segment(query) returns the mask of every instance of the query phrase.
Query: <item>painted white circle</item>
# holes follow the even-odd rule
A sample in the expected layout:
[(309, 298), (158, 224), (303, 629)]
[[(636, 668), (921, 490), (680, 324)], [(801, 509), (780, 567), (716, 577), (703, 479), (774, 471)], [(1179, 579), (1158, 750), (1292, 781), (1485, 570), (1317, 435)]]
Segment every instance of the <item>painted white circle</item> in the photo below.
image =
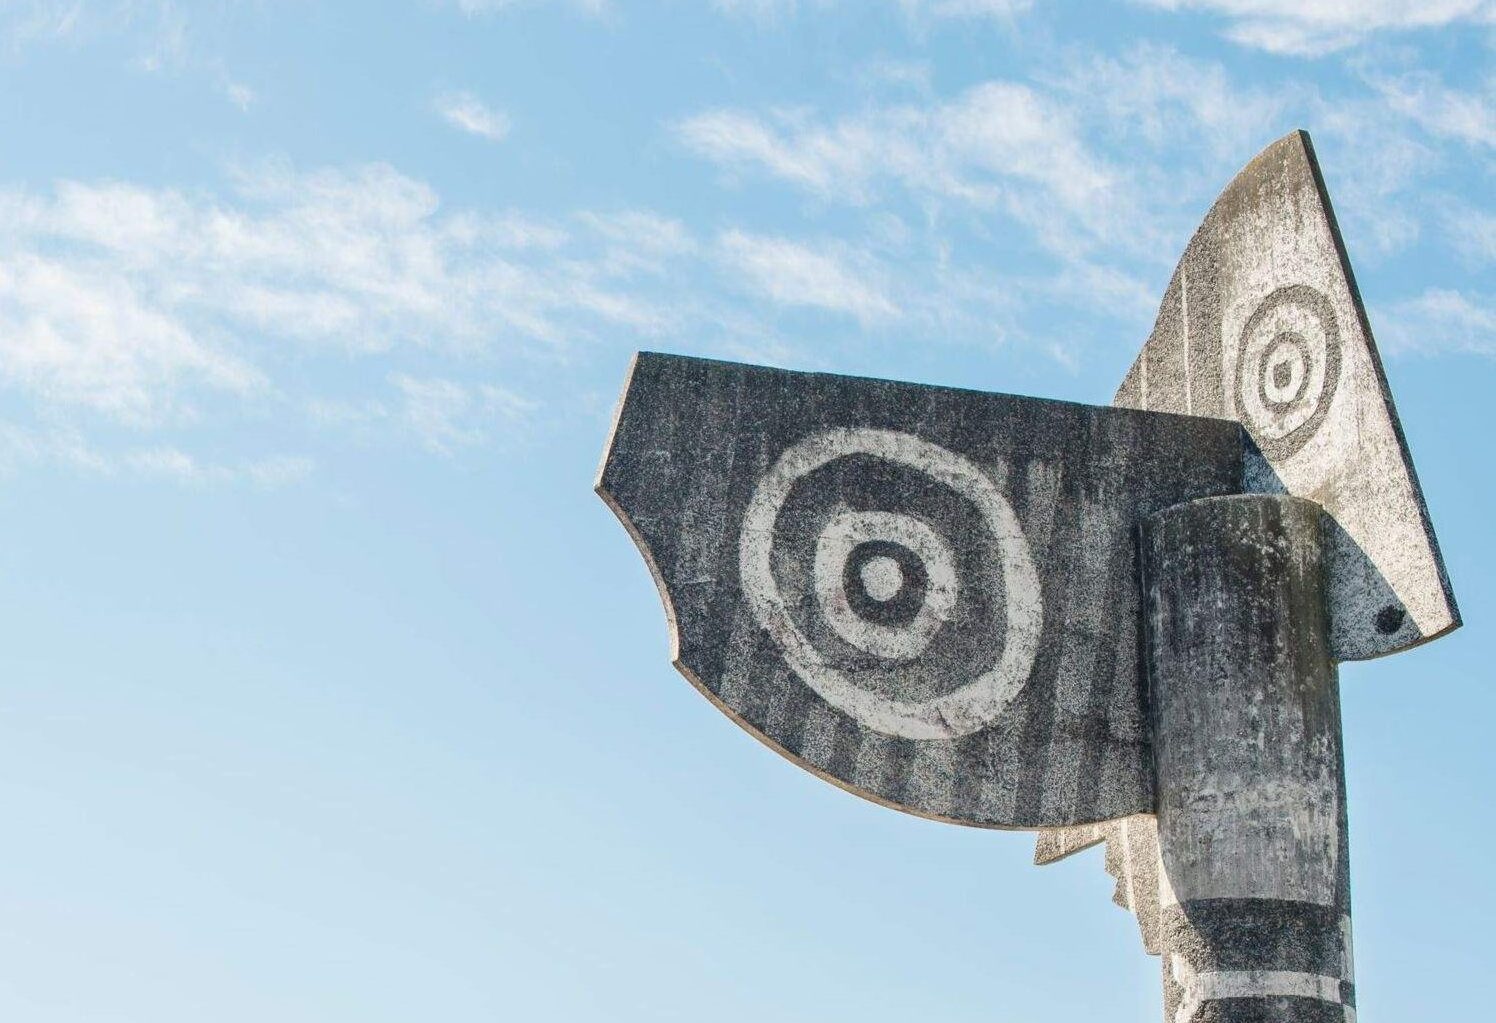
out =
[[(1028, 544), (1012, 508), (991, 478), (972, 462), (954, 452), (907, 433), (876, 429), (834, 428), (810, 436), (788, 448), (760, 481), (745, 512), (739, 544), (740, 583), (751, 613), (782, 650), (788, 664), (820, 697), (873, 731), (914, 740), (949, 740), (976, 732), (997, 718), (1015, 699), (1029, 679), (1043, 624), (1041, 586)], [(777, 517), (796, 481), (836, 459), (861, 454), (908, 466), (959, 493), (981, 513), (998, 549), (990, 564), (997, 592), (1005, 594), (1005, 628), (998, 662), (948, 693), (922, 701), (901, 700), (860, 687), (853, 678), (827, 662), (794, 621), (772, 573), (771, 561)], [(896, 519), (911, 536), (932, 528), (910, 515), (847, 511), (848, 516), (890, 515), (890, 519), (863, 523), (884, 530)], [(922, 555), (931, 580), (925, 606), (942, 600), (943, 587), (935, 585), (937, 560), (906, 544)], [(823, 547), (842, 548), (844, 529), (827, 538), (828, 528), (817, 543), (817, 562)], [(828, 578), (817, 568), (817, 596), (827, 608)], [(846, 599), (841, 582), (845, 556), (836, 561), (836, 592)], [(950, 561), (949, 598), (953, 606), (956, 595), (954, 561)]]
[(871, 599), (880, 603), (886, 603), (898, 595), (905, 582), (904, 573), (897, 560), (885, 555), (879, 555), (868, 560), (859, 571), (860, 580), (865, 591)]
[[(813, 570), (816, 599), (830, 625), (842, 639), (873, 655), (895, 662), (912, 661), (925, 651), (941, 626), (948, 621), (956, 608), (958, 588), (955, 560), (949, 546), (928, 524), (912, 516), (886, 512), (845, 510), (832, 517), (818, 539)], [(928, 577), (924, 601), (912, 621), (895, 627), (868, 621), (852, 608), (845, 586), (845, 565), (856, 546), (872, 540), (891, 541), (908, 549), (922, 562)], [(884, 558), (901, 575), (897, 562)], [(885, 600), (898, 593), (896, 586)]]

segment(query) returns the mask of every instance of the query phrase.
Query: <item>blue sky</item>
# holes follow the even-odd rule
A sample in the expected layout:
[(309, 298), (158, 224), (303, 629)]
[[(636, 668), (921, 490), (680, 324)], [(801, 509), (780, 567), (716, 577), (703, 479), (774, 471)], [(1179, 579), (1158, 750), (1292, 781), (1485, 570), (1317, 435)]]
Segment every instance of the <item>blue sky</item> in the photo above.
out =
[(1112, 4), (1010, 0), (387, 0), (383, 2), (0, 0), (0, 535), (0, 1017), (24, 1021), (795, 1020), (1156, 1020), (1159, 980), (1094, 853), (1037, 871), (1030, 837), (933, 825), (851, 798), (774, 757), (711, 709), (668, 665), (664, 619), (643, 563), (590, 485), (629, 354), (643, 347), (1105, 403), (1145, 336), (1174, 262), (1217, 190), (1261, 147), (1296, 126), (1313, 133), (1468, 626), (1450, 638), (1396, 658), (1343, 668), (1361, 1020), (1480, 1016), (1491, 955), (1492, 598), (1490, 402), (1496, 380), (1496, 6), (1486, 0), (1149, 0)]

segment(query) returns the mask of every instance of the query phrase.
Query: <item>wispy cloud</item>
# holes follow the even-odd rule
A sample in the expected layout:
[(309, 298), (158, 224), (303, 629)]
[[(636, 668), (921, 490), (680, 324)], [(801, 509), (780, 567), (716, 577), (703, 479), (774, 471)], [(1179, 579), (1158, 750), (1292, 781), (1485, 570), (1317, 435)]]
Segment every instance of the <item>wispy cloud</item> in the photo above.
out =
[(404, 374), (393, 374), (391, 380), (400, 397), (398, 421), (428, 449), (439, 454), (451, 455), (456, 449), (488, 442), (500, 430), (511, 431), (526, 421), (538, 408), (537, 403), (501, 386), (485, 383), (471, 385), (448, 379), (431, 377), (419, 378)]
[(257, 369), (234, 353), (201, 337), (173, 315), (130, 278), (98, 265), (79, 265), (33, 252), (0, 258), (0, 381), (56, 406), (80, 406), (133, 426), (154, 425), (188, 412), (179, 396), (204, 389), (242, 395), (264, 388), (265, 380)]
[[(942, 261), (916, 285), (909, 285), (908, 250), (867, 265), (885, 268), (880, 276), (857, 266), (841, 276), (777, 270), (798, 265), (798, 253), (774, 253), (758, 235), (736, 239), (743, 277), (776, 302), (839, 310), (870, 326), (892, 320), (889, 310), (857, 305), (867, 296), (807, 284), (818, 279), (872, 287), (904, 323), (935, 323), (934, 295), (960, 319), (976, 308), (971, 280), (1006, 294), (1021, 310), (1044, 305), (1055, 320), (1088, 315), (1111, 331), (1152, 318), (1161, 283), (1205, 208), (1225, 181), (1267, 141), (1301, 125), (1316, 126), (1345, 225), (1362, 259), (1388, 258), (1418, 242), (1425, 225), (1445, 226), (1440, 205), (1409, 201), (1433, 186), (1442, 167), (1459, 164), (1450, 146), (1490, 146), (1491, 110), (1484, 93), (1459, 92), (1424, 74), (1361, 79), (1372, 87), (1330, 98), (1294, 79), (1246, 83), (1220, 65), (1158, 44), (1136, 44), (1115, 55), (1072, 49), (1030, 81), (985, 81), (954, 95), (877, 102), (875, 92), (844, 114), (801, 108), (711, 108), (670, 124), (680, 145), (718, 165), (731, 188), (747, 189), (767, 180), (815, 198), (809, 213), (841, 224), (851, 212), (871, 221), (895, 209), (925, 222), (927, 257)], [(1474, 298), (1456, 330), (1456, 308), (1447, 295), (1426, 298), (1397, 310), (1403, 323), (1443, 315), (1452, 336), (1473, 350)], [(1468, 216), (1449, 228), (1466, 255), (1480, 260), (1491, 246), (1483, 220)], [(992, 254), (1035, 253), (1027, 271), (982, 267), (982, 249)], [(1005, 336), (1024, 336), (1026, 315), (994, 310)], [(1076, 348), (1053, 354), (1073, 361)], [(829, 241), (808, 249), (824, 256)], [(953, 268), (965, 264), (968, 282)]]
[[(1281, 129), (1285, 112), (1300, 98), (1294, 86), (1277, 83), (1245, 86), (1232, 81), (1221, 64), (1188, 56), (1171, 47), (1155, 43), (1139, 43), (1115, 55), (1088, 53), (1072, 55), (1046, 84), (1111, 144), (1133, 151), (1139, 143), (1154, 151), (1186, 146), (1204, 156), (1231, 163)], [(1181, 168), (1177, 164), (1170, 170), (1177, 174)]]
[(1351, 47), (1378, 33), (1442, 27), (1459, 24), (1482, 25), (1496, 24), (1496, 4), (1489, 0), (1133, 0), (1144, 5), (1171, 11), (1196, 10), (1215, 14), (1228, 20), (1225, 35), (1239, 44), (1285, 55), (1316, 56)]
[(262, 489), (273, 489), (297, 483), (310, 476), (314, 468), (313, 460), (304, 456), (275, 456), (232, 464), (205, 463), (194, 456), (176, 447), (165, 446), (138, 450), (128, 453), (119, 461), (123, 467), (139, 474), (170, 479), (177, 482), (201, 485), (233, 485), (245, 483)]
[(601, 15), (613, 10), (612, 0), (450, 0), (461, 13), (472, 16), (505, 12), (532, 7), (554, 6), (567, 7), (592, 15)]
[(30, 427), (0, 420), (0, 474), (7, 475), (39, 466), (58, 467), (100, 477), (129, 476), (165, 480), (190, 486), (250, 486), (260, 489), (272, 490), (302, 482), (314, 472), (314, 461), (304, 455), (277, 455), (227, 462), (207, 462), (175, 446), (128, 447), (113, 452), (92, 445), (79, 430), (54, 424), (41, 427)]
[(1456, 247), (1472, 263), (1496, 265), (1496, 210), (1477, 209), (1466, 202), (1447, 202), (1443, 214), (1444, 226)]
[(190, 7), (175, 0), (5, 0), (0, 3), (0, 41), (13, 53), (45, 45), (80, 45), (101, 40), (122, 40), (136, 51), (132, 64), (144, 71), (158, 71), (190, 60)]
[[(889, 0), (910, 18), (961, 19), (984, 18), (1010, 19), (1033, 8), (1033, 0)], [(794, 15), (804, 9), (823, 9), (835, 6), (840, 2), (849, 7), (858, 6), (868, 0), (859, 0), (849, 3), (844, 0), (711, 0), (713, 6), (724, 13), (751, 17), (761, 21), (775, 21)]]
[(1417, 297), (1377, 308), (1375, 320), (1379, 339), (1393, 352), (1424, 355), (1462, 352), (1496, 357), (1496, 295), (1473, 295), (1450, 289), (1430, 288)]
[(258, 100), (258, 95), (254, 89), (244, 83), (231, 80), (224, 80), (222, 87), (225, 95), (231, 103), (243, 111), (248, 111)]
[[(432, 188), (383, 164), (301, 172), (282, 162), (235, 169), (227, 193), (195, 193), (112, 182), (60, 182), (49, 190), (0, 189), (0, 392), (23, 399), (39, 424), (76, 418), (86, 440), (94, 430), (186, 431), (272, 408), (319, 408), (315, 368), (375, 359), (394, 396), (354, 395), (353, 407), (375, 400), (393, 410), (378, 418), (415, 434), (431, 450), (451, 450), (537, 411), (531, 400), (491, 379), (501, 363), (517, 366), (609, 336), (626, 342), (668, 328), (677, 314), (663, 274), (696, 245), (680, 223), (645, 211), (582, 212), (557, 220), (460, 210), (446, 212)], [(254, 481), (264, 475), (184, 448), (186, 458), (120, 455), (118, 443), (102, 460), (161, 475)], [(411, 361), (447, 367), (442, 375), (402, 370)], [(30, 449), (61, 454), (66, 448), (36, 440)], [(486, 379), (468, 380), (479, 364)]]
[(688, 148), (736, 173), (761, 171), (837, 201), (871, 202), (882, 187), (892, 183), (919, 195), (983, 207), (1004, 207), (1039, 230), (1061, 223), (1083, 235), (1105, 232), (1123, 206), (1115, 170), (1082, 140), (1070, 108), (1024, 84), (996, 81), (977, 85), (952, 100), (887, 106), (833, 120), (819, 120), (801, 111), (771, 111), (765, 114), (729, 109), (709, 111), (676, 123), (676, 134)]
[(441, 95), (435, 101), (436, 111), (447, 123), (464, 132), (492, 141), (501, 141), (511, 132), (511, 121), (507, 114), (491, 107), (470, 92), (454, 92)]
[(1496, 77), (1488, 78), (1484, 90), (1472, 91), (1452, 88), (1431, 72), (1423, 71), (1394, 76), (1369, 75), (1368, 79), (1390, 108), (1418, 125), (1430, 135), (1482, 148), (1496, 149)]
[(876, 269), (868, 266), (865, 256), (855, 271), (848, 263), (850, 256), (830, 246), (815, 247), (785, 239), (752, 235), (739, 231), (730, 231), (721, 238), (719, 244), (721, 256), (734, 274), (739, 275), (747, 286), (778, 304), (816, 308), (849, 315), (866, 325), (897, 316), (899, 310), (873, 281), (878, 275)]

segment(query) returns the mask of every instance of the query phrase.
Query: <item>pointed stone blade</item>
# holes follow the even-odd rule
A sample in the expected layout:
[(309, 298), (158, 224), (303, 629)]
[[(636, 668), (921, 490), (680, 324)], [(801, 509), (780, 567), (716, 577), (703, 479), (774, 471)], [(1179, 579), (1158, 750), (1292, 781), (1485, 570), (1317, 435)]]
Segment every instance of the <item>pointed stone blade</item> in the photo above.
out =
[(1247, 456), (1246, 489), (1291, 494), (1318, 502), (1329, 515), (1328, 590), (1332, 656), (1341, 661), (1385, 655), (1440, 636), (1461, 621), (1386, 379), (1309, 138), (1296, 131), (1269, 146), (1227, 186), (1192, 239), (1166, 291), (1154, 330), (1116, 395), (1115, 405), (1233, 419), (1243, 423), (1258, 449)]

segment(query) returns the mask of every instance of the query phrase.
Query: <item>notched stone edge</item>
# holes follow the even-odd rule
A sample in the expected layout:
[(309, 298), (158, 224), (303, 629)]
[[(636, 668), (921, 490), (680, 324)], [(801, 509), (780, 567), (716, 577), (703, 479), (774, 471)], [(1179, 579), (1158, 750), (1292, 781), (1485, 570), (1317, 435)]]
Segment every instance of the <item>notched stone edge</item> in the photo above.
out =
[(634, 376), (642, 356), (647, 353), (636, 352), (631, 359), (620, 396), (616, 404), (602, 458), (594, 478), (593, 490), (613, 513), (628, 534), (644, 561), (658, 592), (666, 619), (670, 656), (673, 664), (680, 670), (680, 636), (675, 605), (661, 571), (646, 540), (629, 513), (607, 488), (606, 475), (612, 459), (618, 429), (631, 392)]

